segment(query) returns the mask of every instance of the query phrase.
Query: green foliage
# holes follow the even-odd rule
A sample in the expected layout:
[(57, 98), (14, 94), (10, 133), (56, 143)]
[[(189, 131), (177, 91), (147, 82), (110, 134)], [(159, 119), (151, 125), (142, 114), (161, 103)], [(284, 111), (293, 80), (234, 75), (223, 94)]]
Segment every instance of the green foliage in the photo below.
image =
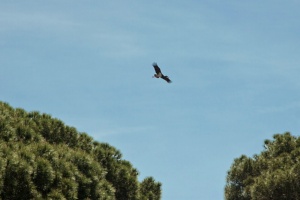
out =
[(239, 158), (235, 159), (227, 176), (227, 183), (225, 189), (225, 196), (227, 200), (267, 200), (271, 199), (275, 200), (294, 199), (300, 199), (300, 142), (300, 137), (294, 137), (288, 132), (282, 134), (277, 134), (273, 136), (273, 140), (265, 140), (264, 144), (265, 150), (259, 155), (255, 155), (253, 158), (249, 158), (243, 155)]
[(122, 159), (122, 154), (118, 150), (106, 143), (100, 143), (95, 141), (85, 133), (79, 133), (75, 128), (67, 126), (61, 121), (46, 114), (41, 114), (38, 112), (27, 112), (22, 109), (14, 109), (6, 103), (0, 102), (0, 199), (91, 199), (114, 200), (159, 200), (161, 197), (161, 184), (155, 182), (153, 178), (147, 178), (140, 183), (137, 178), (139, 172), (127, 161)]
[(161, 183), (156, 183), (154, 179), (151, 177), (147, 177), (141, 182), (140, 187), (140, 192), (141, 196), (140, 199), (143, 200), (153, 200), (160, 199), (161, 195)]

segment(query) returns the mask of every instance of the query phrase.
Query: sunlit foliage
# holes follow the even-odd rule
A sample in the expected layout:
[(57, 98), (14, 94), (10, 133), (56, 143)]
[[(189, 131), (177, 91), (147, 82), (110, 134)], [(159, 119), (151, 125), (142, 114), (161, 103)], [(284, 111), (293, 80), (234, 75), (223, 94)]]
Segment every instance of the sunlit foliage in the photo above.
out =
[(226, 199), (231, 200), (283, 200), (300, 199), (300, 137), (293, 136), (288, 132), (281, 134), (277, 134), (273, 136), (273, 140), (265, 140), (264, 145), (264, 150), (258, 155), (254, 155), (252, 159), (244, 155), (239, 158), (235, 159), (227, 176), (227, 183), (225, 189), (225, 195)]
[(122, 159), (121, 152), (108, 144), (95, 141), (85, 133), (78, 132), (75, 128), (67, 126), (61, 121), (46, 114), (41, 114), (38, 112), (27, 112), (22, 109), (15, 109), (11, 107), (6, 103), (0, 102), (0, 199), (92, 199), (115, 200), (159, 200), (161, 197), (161, 184), (157, 182), (151, 177), (146, 179), (140, 183), (137, 178), (139, 172), (127, 161)]

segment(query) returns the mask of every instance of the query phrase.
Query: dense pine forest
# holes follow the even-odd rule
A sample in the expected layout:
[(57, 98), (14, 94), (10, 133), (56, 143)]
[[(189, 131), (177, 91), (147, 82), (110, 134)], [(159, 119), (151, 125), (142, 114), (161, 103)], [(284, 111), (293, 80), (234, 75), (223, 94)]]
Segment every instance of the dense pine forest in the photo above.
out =
[(75, 128), (65, 125), (61, 120), (54, 118), (47, 114), (43, 114), (38, 112), (28, 112), (23, 109), (11, 107), (8, 103), (0, 102), (0, 199), (88, 199), (123, 200), (157, 200), (161, 199), (161, 183), (155, 181), (152, 177), (148, 177), (139, 183), (138, 178), (138, 172), (129, 161), (124, 160), (120, 151), (106, 143), (101, 143), (96, 141), (85, 133), (78, 132)]

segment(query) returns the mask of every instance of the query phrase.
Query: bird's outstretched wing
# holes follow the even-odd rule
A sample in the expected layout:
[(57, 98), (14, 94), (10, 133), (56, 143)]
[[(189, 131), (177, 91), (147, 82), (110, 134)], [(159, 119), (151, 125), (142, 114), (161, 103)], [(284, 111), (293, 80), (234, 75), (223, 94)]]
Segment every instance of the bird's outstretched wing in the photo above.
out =
[(173, 82), (170, 80), (168, 76), (162, 76), (161, 78), (163, 79), (169, 83)]
[(155, 70), (156, 74), (160, 74), (161, 72), (160, 68), (158, 67), (157, 63), (154, 63), (152, 64)]

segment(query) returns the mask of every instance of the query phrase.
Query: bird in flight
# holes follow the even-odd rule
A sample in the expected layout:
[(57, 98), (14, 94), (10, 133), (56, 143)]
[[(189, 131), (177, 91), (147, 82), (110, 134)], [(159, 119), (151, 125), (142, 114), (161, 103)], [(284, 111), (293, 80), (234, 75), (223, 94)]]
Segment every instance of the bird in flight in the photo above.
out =
[(153, 77), (157, 78), (161, 78), (168, 82), (169, 83), (173, 82), (169, 79), (169, 77), (168, 76), (164, 76), (161, 71), (157, 64), (158, 63), (154, 63), (152, 64), (155, 70), (156, 74), (153, 74), (155, 75), (151, 78), (155, 78)]

